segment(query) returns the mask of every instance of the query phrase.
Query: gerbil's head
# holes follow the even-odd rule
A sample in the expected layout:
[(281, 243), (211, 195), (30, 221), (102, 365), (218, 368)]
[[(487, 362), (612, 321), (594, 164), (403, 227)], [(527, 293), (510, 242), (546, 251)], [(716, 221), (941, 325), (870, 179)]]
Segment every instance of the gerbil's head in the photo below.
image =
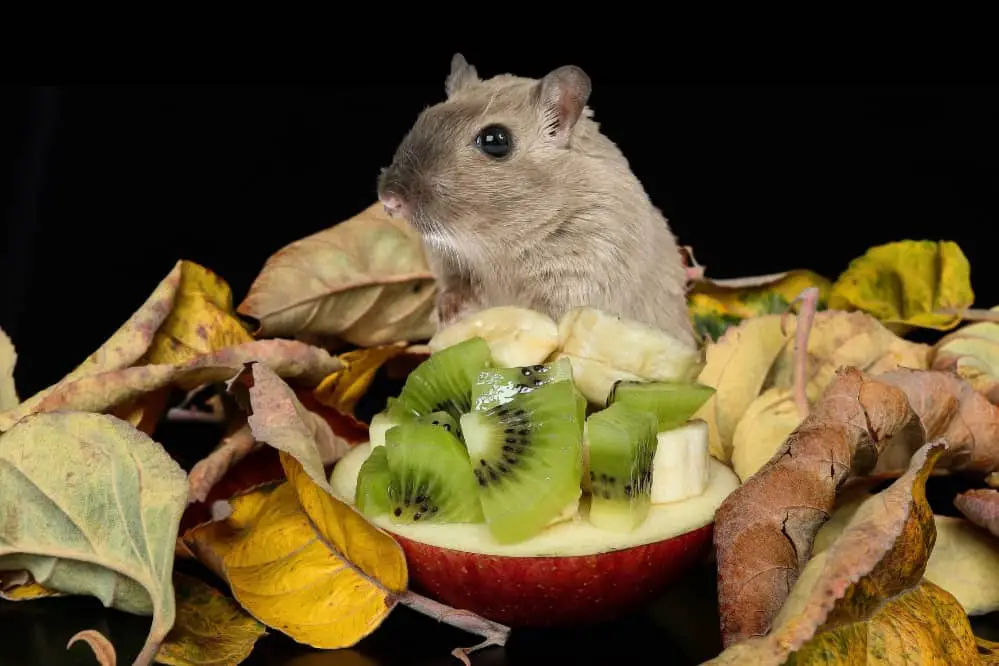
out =
[(390, 167), (383, 169), (378, 184), (378, 196), (390, 213), (403, 215), (420, 231), (429, 236), (497, 233), (517, 227), (522, 230), (525, 223), (559, 206), (559, 181), (572, 180), (573, 169), (567, 166), (577, 138), (580, 118), (589, 114), (586, 105), (591, 89), (589, 77), (575, 65), (557, 68), (539, 80), (505, 74), (481, 80), (476, 71), (460, 54), (454, 55), (445, 85), (446, 100), (424, 110), (398, 147)]

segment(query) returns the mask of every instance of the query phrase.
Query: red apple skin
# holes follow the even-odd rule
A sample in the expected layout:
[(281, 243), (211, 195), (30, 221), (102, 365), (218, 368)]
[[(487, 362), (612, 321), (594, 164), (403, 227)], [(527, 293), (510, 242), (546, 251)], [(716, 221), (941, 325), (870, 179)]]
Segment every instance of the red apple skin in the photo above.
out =
[(471, 611), (485, 618), (511, 626), (528, 627), (549, 627), (585, 624), (610, 620), (653, 600), (708, 553), (712, 544), (713, 523), (660, 542), (595, 555), (556, 557), (516, 557), (476, 554), (424, 544), (393, 534), (404, 550), (413, 586), (433, 598), (452, 607)]

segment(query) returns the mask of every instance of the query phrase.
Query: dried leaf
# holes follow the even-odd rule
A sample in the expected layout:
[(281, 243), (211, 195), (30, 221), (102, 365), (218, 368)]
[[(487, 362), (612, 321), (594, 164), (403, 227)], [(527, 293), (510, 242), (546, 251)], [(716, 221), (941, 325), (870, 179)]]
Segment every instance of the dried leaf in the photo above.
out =
[(869, 313), (899, 333), (913, 326), (948, 331), (961, 322), (960, 314), (943, 312), (947, 310), (961, 310), (972, 306), (974, 296), (970, 281), (970, 264), (959, 246), (951, 241), (908, 240), (872, 247), (861, 257), (854, 259), (833, 285), (828, 308), (846, 310), (858, 309)]
[(189, 491), (189, 502), (204, 502), (215, 485), (224, 477), (226, 473), (262, 444), (257, 443), (248, 425), (244, 425), (234, 433), (224, 438), (217, 448), (208, 456), (194, 465), (188, 475)]
[(409, 582), (404, 553), (391, 537), (366, 521), (361, 515), (316, 485), (295, 458), (281, 451), (281, 459), (290, 481), (273, 488), (257, 490), (231, 499), (232, 515), (226, 520), (197, 527), (185, 536), (185, 541), (204, 563), (226, 576), (237, 601), (260, 621), (300, 642), (323, 650), (350, 647), (375, 630), (392, 610)]
[(406, 352), (406, 343), (394, 344), (358, 349), (339, 355), (338, 360), (343, 364), (341, 369), (326, 377), (314, 390), (314, 396), (320, 403), (347, 415), (353, 416), (356, 403), (367, 391), (379, 369), (391, 359)]
[(718, 343), (709, 345), (705, 348), (705, 365), (697, 379), (700, 383), (713, 387), (716, 391), (693, 417), (705, 420), (709, 429), (709, 443), (711, 455), (726, 463), (732, 456), (732, 438), (738, 421), (760, 393), (774, 361), (791, 338), (781, 330), (780, 317), (768, 316), (752, 318), (728, 330)]
[(388, 216), (377, 202), (357, 215), (330, 228), (287, 245), (269, 258), (238, 309), (239, 314), (250, 316), (261, 322), (257, 335), (291, 337), (332, 336), (360, 347), (369, 347), (397, 342), (429, 339), (436, 327), (434, 312), (436, 284), (427, 264), (419, 235), (404, 221)]
[[(749, 473), (757, 463), (745, 465), (748, 461), (765, 461), (778, 449), (783, 439), (780, 435), (795, 418), (785, 404), (779, 407), (781, 391), (791, 391), (795, 379), (794, 342), (798, 318), (767, 315), (750, 319), (730, 329), (718, 343), (707, 345), (705, 366), (697, 380), (716, 389), (716, 393), (695, 416), (708, 422), (712, 454), (726, 462), (738, 457), (744, 465), (743, 473)], [(851, 365), (871, 375), (901, 367), (922, 369), (928, 367), (931, 348), (927, 345), (910, 342), (895, 335), (874, 318), (864, 313), (828, 310), (815, 314), (807, 344), (807, 360), (804, 373), (805, 395), (810, 403), (818, 399), (831, 382), (838, 368)], [(752, 422), (749, 411), (755, 402), (754, 412), (777, 409), (780, 418), (771, 425)], [(736, 430), (744, 419), (743, 431), (751, 429), (754, 436), (739, 435), (742, 446), (750, 445), (752, 449), (734, 453)], [(759, 398), (771, 390), (766, 399)]]
[(64, 596), (60, 592), (48, 589), (34, 581), (30, 573), (23, 570), (16, 571), (0, 571), (0, 598), (9, 601), (23, 601), (41, 598)]
[[(904, 391), (911, 406), (920, 418), (928, 440), (945, 439), (949, 448), (938, 464), (939, 469), (985, 475), (999, 470), (999, 406), (993, 405), (961, 378), (946, 372), (899, 369), (879, 374), (877, 378), (881, 382), (894, 386)], [(896, 446), (887, 450), (875, 469), (876, 473), (889, 474), (905, 468), (913, 449), (905, 447), (905, 442), (898, 442)]]
[(777, 619), (776, 628), (765, 637), (749, 638), (731, 647), (709, 663), (766, 665), (826, 663), (911, 663), (978, 664), (976, 641), (965, 613), (952, 595), (922, 577), (936, 537), (932, 512), (925, 496), (925, 482), (945, 445), (939, 442), (922, 447), (912, 459), (910, 468), (889, 489), (863, 503), (836, 543), (809, 565), (809, 576), (800, 578)]
[(174, 592), (170, 578), (179, 523), (188, 494), (185, 473), (156, 442), (121, 420), (98, 414), (67, 412), (28, 416), (0, 438), (0, 569), (25, 569), (43, 586), (69, 594), (96, 596), (104, 605), (153, 618), (150, 633), (136, 664), (150, 664), (162, 639), (173, 625), (175, 615)]
[(67, 644), (67, 649), (71, 648), (77, 641), (82, 641), (90, 647), (94, 654), (99, 666), (116, 666), (117, 662), (116, 653), (114, 647), (106, 637), (98, 631), (94, 630), (84, 630), (76, 634), (70, 638)]
[(173, 666), (236, 666), (248, 658), (258, 639), (266, 633), (266, 628), (248, 614), (236, 603), (207, 584), (195, 578), (175, 572), (174, 579), (177, 601), (177, 617), (174, 627), (161, 647), (156, 657), (156, 662)]
[(137, 311), (97, 350), (75, 369), (54, 385), (37, 393), (14, 408), (0, 413), (0, 433), (22, 418), (39, 410), (38, 406), (52, 393), (82, 378), (129, 367), (146, 353), (157, 331), (172, 309), (181, 280), (181, 264), (179, 261)]
[(233, 312), (232, 294), (228, 284), (213, 272), (193, 262), (181, 260), (181, 280), (174, 303), (169, 315), (160, 327), (143, 359), (143, 363), (156, 364), (176, 364), (185, 362), (203, 354), (253, 341), (253, 337)]
[[(954, 596), (968, 615), (979, 615), (999, 610), (999, 540), (962, 518), (934, 514), (936, 541), (926, 567), (925, 578)], [(826, 551), (839, 537), (862, 503), (873, 495), (866, 493), (850, 501), (840, 504), (815, 536), (812, 561)], [(809, 570), (820, 566), (810, 562), (799, 580), (803, 580)]]
[[(295, 380), (299, 383), (313, 386), (326, 376), (340, 367), (339, 362), (326, 351), (297, 341), (281, 340), (261, 340), (219, 350), (176, 365), (169, 364), (136, 366), (83, 377), (61, 384), (33, 406), (35, 412), (70, 410), (102, 412), (122, 403), (127, 403), (170, 384), (189, 389), (205, 383), (228, 380), (246, 363), (255, 361), (267, 366), (280, 376)], [(0, 431), (9, 428), (14, 422), (11, 412), (0, 414)]]
[(17, 355), (13, 343), (4, 331), (0, 328), (0, 413), (15, 407), (20, 401), (15, 387), (14, 373), (17, 360)]
[[(932, 364), (933, 369), (951, 371), (963, 378), (977, 391), (983, 394), (991, 403), (999, 405), (999, 323), (991, 322), (979, 322), (962, 327), (939, 340), (934, 347), (934, 354)], [(999, 305), (990, 310), (999, 316)]]
[(751, 403), (737, 423), (732, 439), (732, 468), (743, 482), (754, 474), (768, 462), (795, 428), (799, 425), (802, 419), (795, 404), (792, 392), (789, 388), (773, 387), (765, 391)]
[(324, 468), (324, 464), (331, 464), (344, 455), (350, 448), (346, 442), (335, 435), (325, 421), (303, 407), (290, 387), (268, 367), (259, 363), (248, 363), (240, 373), (230, 381), (229, 389), (248, 410), (247, 423), (255, 439), (292, 455), (303, 467), (313, 482), (326, 491), (331, 492)]
[(809, 414), (768, 463), (726, 498), (715, 514), (715, 540), (718, 562), (718, 588), (722, 633), (726, 645), (754, 636), (765, 635), (798, 575), (811, 556), (813, 538), (833, 509), (837, 490), (852, 473), (863, 475), (872, 469), (879, 454), (891, 439), (925, 441), (923, 430), (904, 393), (853, 368), (843, 368)]
[(999, 491), (992, 489), (972, 489), (957, 496), (954, 501), (955, 506), (971, 521), (999, 537)]
[(768, 314), (780, 314), (787, 311), (791, 302), (805, 289), (816, 286), (819, 290), (819, 307), (824, 309), (832, 284), (828, 279), (809, 270), (794, 270), (775, 274), (734, 279), (713, 279), (703, 278), (695, 281), (688, 295), (688, 305), (693, 324), (699, 336), (706, 336), (715, 341), (732, 325), (746, 319)]

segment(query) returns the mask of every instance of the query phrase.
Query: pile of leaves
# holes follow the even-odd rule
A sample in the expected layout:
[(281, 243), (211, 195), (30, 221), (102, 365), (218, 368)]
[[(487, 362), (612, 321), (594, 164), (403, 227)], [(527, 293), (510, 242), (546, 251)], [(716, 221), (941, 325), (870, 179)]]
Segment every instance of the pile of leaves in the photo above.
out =
[[(453, 652), (461, 660), (479, 646), (504, 644), (510, 629), (461, 610), (448, 608), (411, 591), (404, 553), (394, 539), (331, 494), (327, 474), (344, 452), (367, 439), (367, 418), (386, 386), (399, 383), (427, 355), (436, 287), (415, 232), (374, 205), (357, 216), (279, 250), (269, 259), (238, 309), (226, 282), (207, 268), (182, 259), (108, 341), (57, 383), (21, 401), (14, 386), (15, 346), (0, 331), (0, 598), (23, 603), (50, 596), (87, 595), (121, 611), (152, 617), (150, 632), (135, 664), (217, 665), (242, 663), (262, 636), (275, 631), (319, 650), (345, 649), (374, 632), (399, 603), (483, 637), (482, 644)], [(907, 655), (954, 664), (993, 660), (993, 645), (973, 635), (967, 615), (999, 610), (999, 469), (999, 311), (974, 310), (968, 262), (955, 243), (905, 241), (870, 249), (833, 282), (806, 269), (737, 281), (709, 280), (700, 266), (691, 271), (690, 318), (705, 338), (705, 364), (699, 380), (717, 390), (697, 416), (708, 422), (713, 456), (732, 466), (744, 483), (719, 508), (715, 528), (724, 663), (822, 663), (878, 654), (889, 664)], [(923, 488), (929, 475), (967, 474), (978, 486), (953, 502), (967, 518), (933, 515)], [(164, 437), (177, 422), (205, 422), (219, 429), (218, 446), (202, 454)], [(90, 644), (101, 664), (117, 663), (113, 644), (94, 630), (73, 637)], [(933, 346), (903, 338), (914, 328), (947, 333)], [(181, 563), (214, 576), (183, 573)]]

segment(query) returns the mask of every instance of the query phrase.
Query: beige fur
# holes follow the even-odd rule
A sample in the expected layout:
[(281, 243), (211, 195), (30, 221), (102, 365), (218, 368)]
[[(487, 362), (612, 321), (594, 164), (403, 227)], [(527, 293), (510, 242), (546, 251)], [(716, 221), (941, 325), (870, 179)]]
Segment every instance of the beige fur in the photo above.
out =
[[(590, 305), (654, 325), (694, 344), (686, 303), (686, 276), (679, 249), (665, 218), (650, 200), (619, 148), (601, 132), (586, 104), (590, 91), (590, 79), (576, 67), (562, 67), (537, 80), (503, 74), (484, 80), (457, 54), (446, 84), (447, 100), (423, 110), (379, 180), (379, 196), (395, 196), (406, 202), (408, 220), (423, 236), (429, 263), (441, 286), (438, 315), (441, 326), (473, 310), (500, 305), (530, 306), (556, 319), (573, 306)], [(493, 123), (508, 127), (514, 145), (510, 155), (498, 160), (482, 153), (473, 141), (482, 128)]]

